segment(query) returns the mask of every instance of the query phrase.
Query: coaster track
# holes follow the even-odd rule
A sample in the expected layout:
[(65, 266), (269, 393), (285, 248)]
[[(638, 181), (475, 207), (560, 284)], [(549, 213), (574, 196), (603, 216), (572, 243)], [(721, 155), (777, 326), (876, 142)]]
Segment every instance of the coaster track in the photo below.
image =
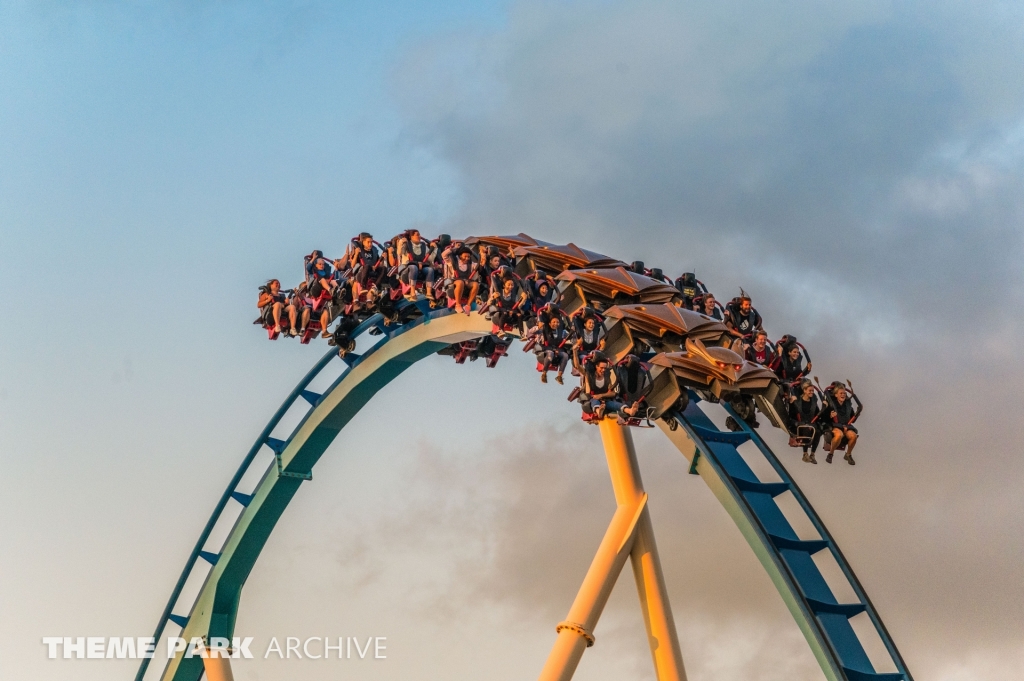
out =
[[(333, 349), (317, 362), (284, 401), (251, 448), (214, 509), (179, 577), (153, 635), (159, 646), (168, 622), (181, 627), (180, 638), (232, 637), (243, 586), (276, 523), (303, 482), (311, 479), (314, 465), (344, 427), (375, 394), (414, 363), (454, 343), (489, 335), (492, 324), (479, 314), (456, 314), (447, 309), (431, 310), (423, 301), (415, 304), (420, 315), (403, 325), (387, 325), (379, 314), (369, 318), (351, 334), (352, 339), (378, 328), (380, 341), (360, 354), (350, 353), (341, 359)], [(732, 517), (775, 584), (805, 636), (827, 679), (834, 681), (913, 681), (896, 647), (842, 552), (789, 474), (761, 438), (738, 419), (744, 431), (720, 432), (698, 405), (695, 394), (684, 412), (667, 414), (658, 424), (691, 463), (690, 472), (700, 475)], [(890, 656), (893, 673), (876, 673), (848, 619), (865, 611)], [(855, 603), (839, 603), (810, 556), (828, 548), (859, 600)], [(816, 539), (799, 539), (773, 498), (790, 491), (820, 536)], [(197, 681), (204, 673), (202, 658), (176, 653), (158, 677), (163, 681)], [(736, 449), (751, 440), (780, 477), (781, 482), (760, 482)], [(222, 546), (209, 548), (210, 535), (232, 500), (243, 507)], [(309, 404), (308, 411), (286, 440), (271, 437), (283, 417), (300, 399)], [(275, 455), (252, 492), (246, 493), (238, 487), (265, 447)], [(320, 395), (307, 388), (327, 367), (338, 361), (346, 364), (340, 376)], [(179, 603), (185, 583), (205, 563), (211, 566), (193, 603)], [(147, 676), (150, 659), (142, 660), (135, 679), (141, 681)]]

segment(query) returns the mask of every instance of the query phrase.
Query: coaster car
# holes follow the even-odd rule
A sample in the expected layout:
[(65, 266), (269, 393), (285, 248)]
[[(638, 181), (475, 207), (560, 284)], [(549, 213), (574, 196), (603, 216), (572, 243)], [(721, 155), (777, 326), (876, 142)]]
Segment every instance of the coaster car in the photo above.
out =
[(673, 286), (634, 272), (623, 266), (606, 268), (593, 268), (565, 271), (556, 277), (560, 296), (559, 305), (565, 313), (570, 315), (582, 307), (591, 307), (600, 312), (612, 306), (634, 304), (648, 304), (652, 305), (676, 302), (681, 299), (679, 293)]
[(622, 261), (591, 251), (579, 247), (574, 244), (560, 245), (538, 242), (537, 246), (521, 246), (514, 249), (513, 253), (517, 260), (516, 273), (524, 277), (538, 270), (555, 276), (565, 270), (587, 268), (607, 268), (628, 267)]
[(725, 347), (707, 346), (699, 340), (686, 338), (684, 351), (658, 354), (650, 360), (653, 383), (647, 402), (653, 409), (652, 417), (656, 418), (671, 410), (684, 408), (688, 402), (687, 390), (691, 388), (720, 400), (730, 401), (735, 397), (763, 397), (767, 395), (777, 396), (780, 392), (777, 376), (766, 368), (745, 360), (735, 352)]
[(503, 254), (512, 254), (516, 248), (527, 246), (531, 247), (544, 246), (553, 246), (547, 242), (538, 241), (524, 233), (519, 233), (518, 235), (512, 236), (505, 235), (501, 236), (473, 236), (466, 239), (464, 243), (472, 248), (479, 245), (492, 246), (496, 248)]
[(699, 340), (706, 345), (728, 345), (732, 339), (724, 323), (697, 312), (669, 304), (631, 304), (614, 306), (605, 311), (605, 354), (617, 363), (630, 353), (640, 354), (644, 351), (636, 347), (639, 342), (654, 352), (673, 352), (683, 350), (686, 337)]

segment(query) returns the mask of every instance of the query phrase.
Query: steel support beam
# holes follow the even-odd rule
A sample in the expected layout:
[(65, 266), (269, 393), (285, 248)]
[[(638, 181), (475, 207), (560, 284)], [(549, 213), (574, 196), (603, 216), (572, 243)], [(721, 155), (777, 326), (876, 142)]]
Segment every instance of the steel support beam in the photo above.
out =
[(649, 513), (630, 431), (606, 417), (599, 424), (617, 508), (566, 619), (556, 627), (557, 639), (539, 677), (540, 681), (567, 681), (572, 678), (586, 648), (594, 644), (594, 629), (627, 558), (631, 560), (656, 674), (657, 681), (687, 681)]

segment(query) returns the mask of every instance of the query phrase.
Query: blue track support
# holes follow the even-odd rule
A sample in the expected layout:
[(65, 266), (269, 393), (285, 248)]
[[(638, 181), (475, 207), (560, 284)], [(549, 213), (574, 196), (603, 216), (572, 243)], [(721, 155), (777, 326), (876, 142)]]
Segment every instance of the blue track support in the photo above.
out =
[[(230, 498), (244, 506), (204, 583), (188, 617), (175, 616), (185, 622), (181, 636), (232, 636), (243, 585), (276, 523), (304, 480), (309, 478), (313, 466), (348, 421), (383, 387), (419, 360), (455, 342), (489, 334), (492, 325), (481, 316), (456, 315), (444, 308), (402, 324), (386, 324), (379, 313), (365, 320), (350, 336), (356, 339), (374, 327), (381, 332), (361, 354), (349, 353), (342, 359), (347, 366), (316, 402), (284, 441), (270, 435), (298, 398), (311, 403), (304, 391), (328, 364), (339, 358), (336, 351), (329, 351), (294, 389), (266, 427), (236, 473), (209, 520), (176, 585), (153, 638), (159, 640), (184, 585), (205, 548), (208, 537)], [(251, 494), (240, 493), (236, 488), (263, 446), (273, 450), (276, 458)], [(166, 681), (197, 681), (203, 674), (201, 658), (173, 658), (161, 676)], [(135, 681), (142, 681), (146, 674), (149, 659), (142, 660)]]
[[(200, 554), (229, 500), (233, 498), (247, 508), (254, 496), (236, 491), (237, 487), (275, 428), (304, 390), (338, 354), (332, 349), (319, 359), (287, 397), (272, 417), (245, 456), (213, 510), (182, 570), (159, 620), (153, 636), (154, 640), (160, 641), (168, 620), (183, 626), (188, 619), (171, 613)], [(379, 315), (375, 315), (359, 326), (350, 336), (354, 338), (376, 324)], [(134, 681), (143, 681), (151, 658), (143, 658)]]
[[(759, 541), (760, 547), (747, 537), (763, 562), (762, 550), (773, 563), (785, 584), (776, 583), (808, 638), (827, 676), (844, 681), (912, 681), (912, 677), (881, 620), (839, 548), (795, 482), (764, 441), (730, 410), (726, 409), (744, 429), (737, 432), (720, 431), (698, 405), (699, 400), (694, 395), (684, 412), (675, 416), (698, 449), (690, 469), (698, 469), (698, 458), (712, 467)], [(876, 673), (848, 619), (866, 611), (889, 653), (897, 673)], [(859, 600), (853, 603), (839, 603), (813, 560), (811, 555), (829, 548)], [(787, 491), (791, 492), (819, 534), (821, 539), (803, 540), (799, 538), (773, 498)], [(736, 448), (748, 441), (753, 442), (781, 478), (781, 482), (761, 482)]]

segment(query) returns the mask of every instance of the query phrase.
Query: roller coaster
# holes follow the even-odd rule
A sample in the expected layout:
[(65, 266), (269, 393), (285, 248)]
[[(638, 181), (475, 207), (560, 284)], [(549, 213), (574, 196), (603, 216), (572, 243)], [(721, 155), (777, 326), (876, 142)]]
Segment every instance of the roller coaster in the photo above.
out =
[[(372, 313), (346, 334), (351, 341), (340, 353), (333, 348), (316, 363), (289, 394), (243, 458), (200, 535), (169, 598), (153, 635), (161, 642), (169, 624), (180, 628), (180, 639), (232, 640), (244, 584), (281, 515), (335, 438), (375, 394), (419, 360), (492, 335), (492, 323), (480, 314), (463, 314), (422, 299), (400, 301), (391, 317)], [(707, 386), (696, 385), (671, 368), (674, 361), (664, 361), (654, 421), (687, 461), (689, 474), (701, 477), (732, 519), (780, 593), (828, 681), (914, 681), (879, 614), (842, 551), (780, 459), (727, 399), (719, 399), (711, 375)], [(570, 680), (586, 649), (595, 644), (595, 626), (627, 558), (631, 560), (657, 680), (685, 681), (686, 676), (630, 428), (608, 416), (597, 421), (618, 506), (565, 621), (557, 624), (554, 646), (538, 677), (543, 681)], [(222, 655), (188, 656), (180, 650), (159, 671), (143, 658), (135, 680), (196, 681), (205, 674), (209, 681), (233, 680), (230, 658)], [(585, 281), (596, 254), (571, 247), (581, 254), (579, 263), (562, 263), (563, 297), (594, 295)], [(841, 603), (813, 557), (823, 551), (832, 556), (845, 582), (835, 590), (854, 594), (853, 600)], [(672, 341), (665, 339), (665, 325), (656, 323), (648, 344), (661, 357), (671, 357)], [(288, 436), (274, 437), (284, 416), (300, 405), (305, 413)], [(754, 384), (758, 407), (776, 424), (772, 393)], [(215, 526), (232, 513), (238, 514), (224, 542), (211, 546)], [(862, 613), (867, 619), (876, 641), (863, 641), (849, 621)], [(775, 479), (761, 479), (748, 462), (751, 456), (766, 461)], [(206, 575), (194, 600), (182, 597), (187, 581)], [(788, 493), (797, 502), (784, 513), (776, 498)], [(309, 387), (338, 374), (323, 393)], [(801, 536), (793, 527), (813, 527), (815, 536)], [(870, 658), (867, 651), (885, 648), (884, 659)], [(274, 456), (264, 471), (256, 470), (266, 458), (265, 451)], [(716, 426), (728, 417), (730, 430)], [(642, 323), (625, 330), (640, 334)], [(258, 475), (256, 486), (242, 485)], [(619, 324), (624, 314), (608, 316)], [(606, 258), (614, 268), (623, 264)]]

